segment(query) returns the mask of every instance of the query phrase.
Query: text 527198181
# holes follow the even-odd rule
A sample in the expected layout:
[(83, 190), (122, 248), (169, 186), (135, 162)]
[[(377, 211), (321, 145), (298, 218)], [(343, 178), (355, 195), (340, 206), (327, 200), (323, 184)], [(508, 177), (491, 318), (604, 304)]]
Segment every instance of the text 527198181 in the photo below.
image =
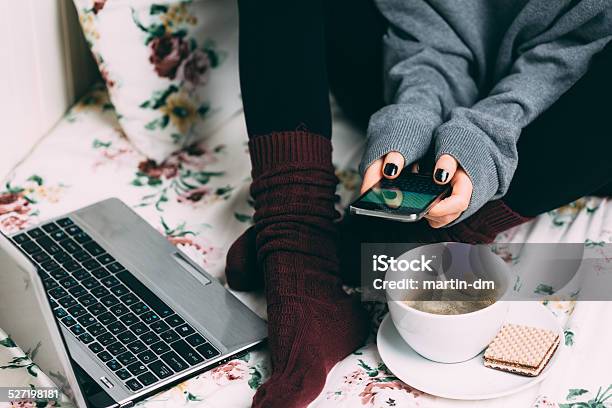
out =
[(39, 388), (21, 387), (0, 387), (0, 402), (18, 402), (42, 400), (55, 400), (59, 399), (60, 395), (59, 389), (54, 387), (43, 387)]

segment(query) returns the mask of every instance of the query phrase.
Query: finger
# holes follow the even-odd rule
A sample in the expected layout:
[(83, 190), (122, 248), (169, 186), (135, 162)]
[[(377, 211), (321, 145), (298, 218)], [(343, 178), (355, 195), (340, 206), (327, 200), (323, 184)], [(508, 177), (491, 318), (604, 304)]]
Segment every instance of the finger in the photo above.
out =
[(440, 228), (445, 226), (456, 220), (462, 214), (460, 213), (456, 213), (454, 214), (448, 215), (444, 217), (433, 220), (428, 220), (429, 225), (433, 228)]
[(446, 184), (453, 178), (455, 173), (457, 169), (457, 161), (450, 155), (445, 154), (440, 156), (436, 163), (434, 173), (434, 181), (438, 184)]
[(383, 173), (384, 177), (389, 179), (393, 179), (398, 177), (404, 166), (404, 159), (402, 155), (398, 152), (392, 151), (387, 154), (384, 158)]
[(420, 167), (419, 169), (419, 164), (420, 163), (416, 162), (411, 166), (411, 172), (417, 174), (415, 173), (419, 173)]
[(444, 199), (437, 204), (429, 211), (428, 215), (432, 217), (441, 217), (458, 212), (462, 212), (466, 210), (470, 202), (472, 191), (472, 183), (468, 176), (462, 171), (457, 172), (451, 183), (453, 188), (452, 193), (450, 196)]
[(376, 184), (382, 177), (382, 173), (383, 159), (377, 159), (367, 168), (365, 173), (363, 179), (360, 192), (362, 194), (368, 190)]

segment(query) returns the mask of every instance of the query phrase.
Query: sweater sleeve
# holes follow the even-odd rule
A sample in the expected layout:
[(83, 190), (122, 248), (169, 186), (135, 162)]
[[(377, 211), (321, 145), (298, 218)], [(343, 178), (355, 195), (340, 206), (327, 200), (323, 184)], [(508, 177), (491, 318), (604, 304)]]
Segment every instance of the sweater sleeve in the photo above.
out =
[(434, 131), (455, 106), (471, 106), (477, 98), (478, 91), (475, 83), (469, 74), (468, 69), (472, 55), (469, 49), (443, 18), (424, 0), (409, 1), (379, 0), (377, 5), (389, 23), (389, 29), (383, 38), (385, 87), (385, 98), (387, 105), (372, 116), (369, 123), (367, 146), (360, 168), (362, 174), (372, 162), (392, 151), (399, 151), (403, 156), (407, 165), (423, 157), (431, 144)]
[(435, 137), (436, 159), (445, 153), (453, 156), (467, 172), (473, 184), (473, 191), (469, 208), (456, 222), (470, 216), (488, 201), (502, 196), (506, 193), (518, 162), (517, 142), (522, 129), (552, 104), (584, 75), (593, 56), (602, 49), (612, 38), (612, 21), (609, 9), (591, 19), (579, 28), (554, 38), (544, 35), (542, 41), (531, 45), (518, 56), (507, 75), (496, 84), (487, 96), (470, 108), (456, 107), (451, 113), (451, 118), (437, 129)]

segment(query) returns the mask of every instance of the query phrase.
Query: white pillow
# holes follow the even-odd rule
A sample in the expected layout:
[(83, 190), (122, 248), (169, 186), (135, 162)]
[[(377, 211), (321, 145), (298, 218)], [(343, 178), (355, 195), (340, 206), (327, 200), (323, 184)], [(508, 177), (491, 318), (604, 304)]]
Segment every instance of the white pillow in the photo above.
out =
[(153, 160), (161, 162), (176, 150), (206, 137), (241, 109), (238, 69), (238, 27), (236, 2), (225, 0), (172, 0), (164, 2), (145, 0), (73, 0), (79, 13), (82, 28), (108, 88), (111, 100), (118, 114), (120, 123), (126, 135), (136, 148)]

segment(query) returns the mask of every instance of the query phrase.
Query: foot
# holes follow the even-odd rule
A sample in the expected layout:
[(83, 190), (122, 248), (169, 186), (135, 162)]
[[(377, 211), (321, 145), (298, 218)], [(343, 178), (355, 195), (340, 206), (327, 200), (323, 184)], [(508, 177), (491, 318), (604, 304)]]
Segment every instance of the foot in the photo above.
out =
[(225, 268), (227, 282), (230, 287), (235, 290), (248, 292), (263, 289), (264, 285), (263, 273), (257, 262), (256, 239), (256, 234), (254, 226), (251, 226), (234, 242), (227, 253), (226, 262), (226, 270)]

